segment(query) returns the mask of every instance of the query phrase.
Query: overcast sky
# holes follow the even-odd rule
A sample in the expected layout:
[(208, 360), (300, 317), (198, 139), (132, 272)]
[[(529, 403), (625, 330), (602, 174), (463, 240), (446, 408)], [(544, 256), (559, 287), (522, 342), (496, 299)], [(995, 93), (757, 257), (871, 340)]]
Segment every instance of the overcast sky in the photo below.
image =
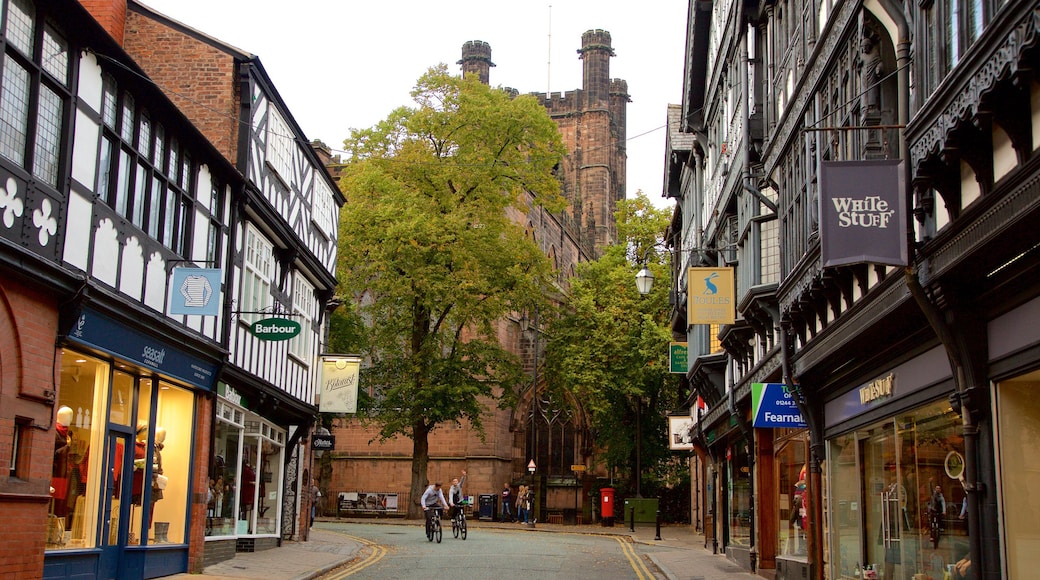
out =
[(672, 207), (672, 201), (662, 198), (666, 105), (680, 102), (687, 0), (555, 0), (543, 3), (488, 0), (444, 0), (437, 2), (413, 0), (299, 0), (289, 3), (271, 0), (141, 0), (145, 5), (204, 33), (258, 56), (308, 139), (320, 139), (334, 149), (340, 149), (351, 128), (367, 128), (386, 117), (391, 110), (402, 105), (413, 105), (408, 94), (418, 78), (430, 67), (445, 62), (452, 73), (460, 73), (461, 46), (472, 39), (488, 42), (492, 51), (491, 86), (515, 87), (520, 93), (576, 90), (582, 86), (582, 62), (578, 57), (582, 32), (598, 28), (610, 32), (615, 55), (610, 62), (610, 77), (627, 80), (631, 101), (628, 106), (628, 196), (642, 189), (658, 207)]

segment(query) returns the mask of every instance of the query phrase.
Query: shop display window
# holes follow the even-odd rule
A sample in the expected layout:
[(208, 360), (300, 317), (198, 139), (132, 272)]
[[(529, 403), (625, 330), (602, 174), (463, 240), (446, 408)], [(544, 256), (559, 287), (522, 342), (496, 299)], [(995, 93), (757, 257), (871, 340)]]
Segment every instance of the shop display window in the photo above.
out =
[(240, 458), (242, 452), (244, 411), (221, 401), (217, 401), (217, 419), (215, 427), (213, 446), (214, 452), (209, 473), (209, 484), (206, 532), (206, 536), (233, 536), (236, 532), (239, 491), (238, 487)]
[(206, 535), (212, 537), (254, 535), (274, 535), (279, 533), (279, 525), (285, 437), (285, 432), (258, 416), (222, 400), (218, 400), (214, 444), (210, 470), (210, 489), (208, 496)]
[(53, 466), (47, 540), (47, 550), (95, 548), (99, 537), (104, 546), (184, 543), (188, 496), (186, 476), (191, 466), (194, 396), (190, 391), (145, 374), (129, 365), (109, 363), (68, 349), (62, 353), (61, 380), (55, 424), (55, 458)]
[(808, 431), (804, 428), (785, 433), (777, 442), (775, 456), (778, 497), (776, 518), (778, 522), (778, 538), (777, 555), (803, 558), (807, 557), (807, 534), (810, 533), (809, 508), (806, 479), (808, 462)]
[(729, 514), (729, 545), (751, 547), (751, 527), (753, 514), (751, 500), (752, 502), (751, 476), (748, 454), (745, 447), (746, 443), (742, 440), (732, 444), (732, 457), (727, 464), (729, 471), (727, 475), (729, 485), (727, 502)]
[(831, 439), (828, 443), (829, 514), (832, 534), (830, 565), (832, 578), (852, 578), (874, 576), (881, 578), (911, 578), (919, 574), (924, 577), (941, 578), (968, 554), (968, 534), (964, 510), (965, 496), (959, 471), (949, 466), (963, 465), (964, 443), (960, 428), (961, 420), (945, 399), (900, 414), (856, 431)]
[(1035, 454), (1040, 446), (1040, 399), (1037, 395), (1040, 384), (1040, 373), (1034, 372), (1023, 380), (1001, 382), (997, 388), (998, 445), (1000, 472), (1003, 529), (1007, 578), (1031, 578), (1040, 568), (1040, 534), (1037, 523), (1040, 518), (1040, 471)]
[(61, 384), (54, 421), (55, 441), (50, 490), (46, 544), (47, 550), (94, 548), (102, 489), (99, 476), (104, 453), (96, 451), (104, 448), (106, 407), (108, 402), (109, 366), (96, 358), (66, 350), (61, 355)]

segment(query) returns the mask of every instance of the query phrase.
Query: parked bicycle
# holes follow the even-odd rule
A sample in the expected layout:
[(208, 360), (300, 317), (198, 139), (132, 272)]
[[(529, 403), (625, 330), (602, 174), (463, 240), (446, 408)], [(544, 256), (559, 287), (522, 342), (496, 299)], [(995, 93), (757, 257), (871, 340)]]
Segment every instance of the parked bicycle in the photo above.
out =
[(466, 540), (467, 534), (467, 528), (465, 512), (465, 508), (468, 502), (463, 502), (456, 505), (456, 512), (451, 521), (453, 537), (458, 538), (461, 536), (461, 540)]
[(428, 521), (426, 527), (426, 533), (428, 540), (432, 542), (435, 538), (438, 543), (441, 543), (442, 539), (441, 513), (441, 509), (439, 508), (431, 508), (433, 512)]

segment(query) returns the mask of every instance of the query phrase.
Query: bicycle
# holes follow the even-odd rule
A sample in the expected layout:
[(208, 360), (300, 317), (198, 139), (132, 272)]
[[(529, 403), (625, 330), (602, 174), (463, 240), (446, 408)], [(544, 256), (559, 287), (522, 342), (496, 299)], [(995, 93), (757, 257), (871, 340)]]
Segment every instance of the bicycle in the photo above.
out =
[(453, 537), (459, 538), (461, 533), (461, 539), (466, 541), (467, 533), (467, 528), (465, 512), (465, 506), (469, 504), (466, 502), (456, 504), (457, 508), (455, 516), (451, 520)]
[(430, 508), (433, 512), (430, 517), (426, 525), (426, 533), (428, 541), (432, 542), (436, 538), (437, 543), (441, 543), (443, 534), (442, 530), (440, 514), (441, 508)]

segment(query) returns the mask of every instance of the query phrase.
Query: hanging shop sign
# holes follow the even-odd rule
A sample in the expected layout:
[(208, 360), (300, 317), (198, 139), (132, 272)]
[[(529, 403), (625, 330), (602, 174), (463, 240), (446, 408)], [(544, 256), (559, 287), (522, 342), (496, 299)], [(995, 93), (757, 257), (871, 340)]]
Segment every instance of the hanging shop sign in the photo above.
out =
[(788, 386), (780, 383), (751, 383), (753, 427), (758, 428), (802, 428), (807, 426), (805, 421)]
[(173, 268), (170, 294), (169, 314), (174, 315), (188, 315), (219, 316), (221, 302), (219, 298), (223, 271), (219, 269), (191, 268)]
[(861, 263), (869, 263), (902, 266), (907, 265), (907, 239), (905, 182), (902, 162), (890, 160), (823, 162), (820, 174), (820, 217), (821, 251), (824, 267)]
[(281, 318), (267, 318), (252, 323), (249, 327), (250, 331), (256, 338), (269, 341), (281, 341), (293, 338), (300, 334), (301, 328), (300, 323), (292, 320)]
[(360, 357), (348, 355), (323, 355), (321, 359), (321, 377), (319, 411), (331, 413), (356, 413), (359, 382)]
[(669, 347), (670, 373), (675, 374), (685, 374), (689, 371), (688, 360), (688, 342), (671, 342)]
[(334, 449), (335, 445), (335, 435), (327, 434), (313, 434), (311, 442), (311, 449), (319, 451), (330, 451)]
[(697, 421), (698, 420), (688, 415), (684, 416), (668, 416), (669, 426), (669, 450), (676, 451), (691, 451), (695, 448), (693, 442)]
[(688, 324), (733, 324), (735, 320), (735, 296), (734, 273), (733, 268), (711, 268), (697, 267), (688, 269), (688, 299), (687, 318)]

